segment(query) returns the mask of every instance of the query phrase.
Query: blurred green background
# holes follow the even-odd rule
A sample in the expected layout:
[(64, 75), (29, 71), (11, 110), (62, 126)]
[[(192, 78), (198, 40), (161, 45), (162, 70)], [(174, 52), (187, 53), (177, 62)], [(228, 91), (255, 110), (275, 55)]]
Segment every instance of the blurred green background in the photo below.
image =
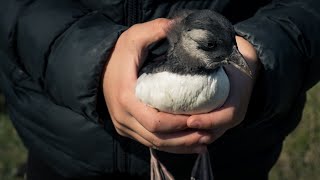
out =
[[(302, 121), (295, 131), (290, 135), (286, 139), (282, 153), (277, 163), (270, 173), (270, 180), (320, 180), (320, 83), (319, 83), (308, 92), (308, 100), (304, 112)], [(4, 104), (4, 99), (0, 94), (0, 180), (18, 180), (24, 179), (21, 177), (17, 177), (17, 172), (19, 175), (19, 169), (24, 167), (24, 163), (26, 159), (26, 151), (18, 137), (7, 115)]]

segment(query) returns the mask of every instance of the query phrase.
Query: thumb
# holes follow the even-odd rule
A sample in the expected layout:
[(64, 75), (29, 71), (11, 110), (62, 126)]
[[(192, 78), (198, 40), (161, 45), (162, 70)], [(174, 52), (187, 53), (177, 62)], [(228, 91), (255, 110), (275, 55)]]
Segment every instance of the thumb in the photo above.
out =
[(167, 19), (163, 18), (159, 18), (154, 20), (132, 26), (130, 29), (131, 32), (135, 34), (136, 44), (138, 46), (143, 49), (160, 40), (166, 37), (168, 31), (172, 23), (172, 20)]

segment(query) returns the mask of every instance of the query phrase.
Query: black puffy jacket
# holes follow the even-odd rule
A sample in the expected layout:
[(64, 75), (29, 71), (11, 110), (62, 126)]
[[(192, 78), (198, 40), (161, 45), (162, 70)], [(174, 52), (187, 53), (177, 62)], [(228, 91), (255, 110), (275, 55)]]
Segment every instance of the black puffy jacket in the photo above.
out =
[(224, 151), (230, 159), (244, 155), (238, 152), (265, 150), (275, 144), (280, 144), (284, 138), (296, 125), (300, 118), (306, 91), (319, 80), (320, 54), (320, 0), (262, 0), (258, 1), (240, 0), (130, 0), (0, 0), (0, 79), (1, 87), (6, 97), (11, 118), (20, 136), (28, 149), (36, 153), (58, 172), (67, 177), (89, 176), (116, 171), (143, 174), (149, 171), (149, 153), (147, 148), (131, 140), (123, 138), (116, 134), (105, 108), (100, 89), (101, 73), (112, 48), (120, 34), (131, 25), (161, 17), (169, 17), (176, 9), (213, 9), (225, 15), (235, 26), (236, 32), (251, 42), (257, 50), (263, 68), (253, 93), (246, 118), (241, 125), (228, 132), (210, 147), (214, 152), (212, 161), (219, 161), (219, 155)]

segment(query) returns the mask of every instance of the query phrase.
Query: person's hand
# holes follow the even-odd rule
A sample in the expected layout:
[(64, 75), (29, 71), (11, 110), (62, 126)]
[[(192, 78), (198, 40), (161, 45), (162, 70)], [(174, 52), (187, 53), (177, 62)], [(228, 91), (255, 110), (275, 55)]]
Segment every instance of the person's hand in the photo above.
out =
[(239, 124), (244, 119), (254, 83), (259, 71), (260, 63), (257, 57), (256, 52), (254, 48), (249, 42), (242, 38), (237, 36), (236, 39), (238, 47), (240, 52), (246, 60), (253, 74), (253, 79), (243, 73), (231, 65), (230, 65), (225, 68), (230, 81), (230, 92), (228, 97), (224, 105), (220, 108), (214, 111), (209, 113), (190, 116), (188, 120), (188, 127), (192, 128), (205, 130), (211, 134), (210, 136), (206, 136), (200, 141), (205, 144), (210, 144), (225, 133), (229, 129)]
[(113, 123), (116, 130), (120, 135), (131, 138), (149, 147), (155, 148), (164, 151), (176, 153), (198, 153), (204, 151), (205, 147), (202, 143), (198, 143), (200, 138), (207, 134), (192, 130), (187, 130), (187, 122), (188, 116), (174, 115), (160, 112), (140, 102), (135, 95), (135, 86), (139, 69), (142, 65), (147, 53), (148, 46), (157, 41), (166, 37), (166, 31), (170, 25), (170, 21), (166, 19), (158, 19), (146, 23), (134, 25), (126, 31), (122, 33), (117, 42), (106, 66), (103, 76), (103, 90), (107, 106)]

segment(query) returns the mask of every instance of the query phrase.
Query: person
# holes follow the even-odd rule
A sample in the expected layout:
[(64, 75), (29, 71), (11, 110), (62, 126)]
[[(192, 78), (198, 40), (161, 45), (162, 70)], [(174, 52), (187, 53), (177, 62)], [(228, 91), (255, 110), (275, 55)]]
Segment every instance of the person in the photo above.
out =
[[(264, 0), (259, 2), (246, 0), (238, 1), (206, 0), (192, 1), (160, 1), (150, 0), (106, 1), (66, 0), (62, 1), (46, 0), (1, 1), (0, 32), (0, 81), (6, 100), (12, 122), (29, 152), (27, 176), (27, 180), (94, 179), (113, 179), (117, 178), (132, 179), (149, 179), (149, 146), (157, 149), (160, 160), (177, 179), (187, 179), (196, 154), (200, 153), (208, 144), (215, 179), (268, 179), (268, 173), (279, 156), (284, 139), (296, 126), (300, 120), (307, 90), (319, 81), (320, 37), (317, 32), (320, 27), (320, 3), (316, 0)], [(232, 67), (226, 67), (231, 84), (231, 91), (227, 101), (221, 109), (205, 114), (188, 116), (163, 113), (149, 107), (138, 101), (134, 94), (134, 88), (139, 69), (150, 55), (159, 55), (165, 53), (165, 47), (160, 44), (166, 36), (166, 30), (172, 22), (167, 18), (180, 9), (212, 9), (227, 17), (234, 25), (237, 35), (237, 44), (240, 51), (247, 61), (253, 73), (254, 79), (249, 78)]]

